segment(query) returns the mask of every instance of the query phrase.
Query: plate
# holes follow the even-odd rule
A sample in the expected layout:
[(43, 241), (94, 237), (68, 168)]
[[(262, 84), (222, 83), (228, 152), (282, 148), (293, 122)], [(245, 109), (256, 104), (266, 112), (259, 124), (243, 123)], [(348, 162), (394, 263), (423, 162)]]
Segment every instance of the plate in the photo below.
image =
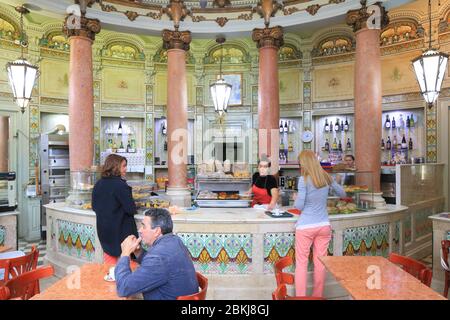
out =
[(108, 282), (115, 282), (115, 279), (112, 278), (108, 275), (110, 274), (106, 274), (104, 277), (104, 280)]
[(288, 209), (287, 212), (295, 215), (300, 215), (301, 211), (298, 209), (294, 208), (292, 209)]

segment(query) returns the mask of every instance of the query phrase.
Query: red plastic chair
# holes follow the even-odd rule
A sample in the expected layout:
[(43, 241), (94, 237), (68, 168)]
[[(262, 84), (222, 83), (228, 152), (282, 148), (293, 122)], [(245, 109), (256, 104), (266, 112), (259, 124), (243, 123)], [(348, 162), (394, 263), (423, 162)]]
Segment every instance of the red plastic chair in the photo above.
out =
[(441, 242), (442, 252), (442, 257), (446, 266), (447, 270), (443, 270), (445, 271), (445, 285), (443, 295), (447, 298), (450, 284), (450, 267), (448, 262), (448, 258), (450, 246), (450, 240), (444, 240)]
[(8, 281), (5, 286), (9, 289), (10, 294), (9, 299), (19, 298), (23, 300), (28, 300), (36, 294), (40, 293), (39, 288), (39, 280), (45, 278), (53, 276), (54, 272), (53, 266), (45, 266), (22, 274)]
[(397, 264), (401, 266), (403, 270), (409, 273), (421, 281), (421, 282), (429, 287), (431, 286), (432, 276), (432, 270), (430, 269), (424, 264), (412, 258), (404, 256), (399, 255), (395, 253), (391, 253), (389, 256), (389, 261), (393, 263)]
[(283, 269), (294, 264), (293, 260), (290, 256), (286, 256), (284, 257), (279, 259), (274, 265), (275, 274), (277, 286), (281, 284), (287, 284), (291, 285), (294, 284), (294, 274), (290, 273), (283, 272)]
[(273, 300), (327, 300), (325, 299), (320, 297), (306, 296), (288, 296), (287, 293), (287, 289), (285, 284), (280, 284), (272, 294)]
[(0, 289), (0, 300), (8, 300), (10, 297), (10, 293), (9, 288), (5, 286), (1, 286)]
[(208, 283), (208, 279), (204, 276), (198, 272), (196, 272), (196, 274), (200, 289), (199, 292), (191, 295), (179, 296), (178, 295), (177, 300), (205, 300), (207, 292)]

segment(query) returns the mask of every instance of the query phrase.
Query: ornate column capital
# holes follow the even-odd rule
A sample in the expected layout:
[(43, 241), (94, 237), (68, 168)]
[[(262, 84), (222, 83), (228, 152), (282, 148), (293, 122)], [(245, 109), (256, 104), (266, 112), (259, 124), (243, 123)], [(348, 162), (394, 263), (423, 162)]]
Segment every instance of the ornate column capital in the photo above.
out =
[(283, 28), (280, 26), (276, 26), (274, 27), (261, 29), (255, 28), (252, 33), (252, 40), (256, 42), (258, 48), (269, 47), (275, 47), (278, 49), (284, 44), (283, 33)]
[(188, 51), (190, 47), (189, 45), (191, 41), (191, 32), (189, 31), (173, 31), (166, 29), (165, 28), (162, 32), (163, 44), (163, 48), (168, 50), (171, 49), (181, 49), (187, 51)]
[[(362, 29), (367, 27), (367, 22), (369, 18), (374, 19), (375, 23), (377, 22), (377, 19), (380, 19), (378, 28), (382, 29), (389, 24), (389, 20), (387, 12), (380, 2), (378, 2), (368, 7), (366, 5), (366, 0), (361, 0), (362, 7), (359, 9), (347, 11), (346, 22), (347, 24), (353, 27), (353, 31), (356, 32)], [(368, 10), (373, 6), (377, 6), (379, 11), (373, 10)]]
[(79, 17), (72, 15), (68, 15), (65, 19), (63, 29), (63, 31), (69, 38), (73, 36), (79, 36), (86, 37), (94, 41), (95, 39), (95, 35), (101, 31), (101, 25), (100, 20), (96, 19), (91, 19), (87, 18), (83, 15)]

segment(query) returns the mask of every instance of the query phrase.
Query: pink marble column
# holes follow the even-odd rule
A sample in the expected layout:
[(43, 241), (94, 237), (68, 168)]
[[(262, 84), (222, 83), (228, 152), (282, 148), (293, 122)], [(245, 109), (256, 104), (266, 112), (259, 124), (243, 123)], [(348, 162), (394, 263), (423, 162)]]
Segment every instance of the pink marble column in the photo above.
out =
[(279, 120), (280, 116), (279, 105), (278, 57), (278, 50), (283, 44), (283, 31), (281, 27), (272, 27), (274, 28), (253, 29), (252, 39), (256, 42), (259, 49), (258, 111), (259, 130), (258, 131), (258, 155), (260, 158), (262, 154), (267, 154), (270, 158), (272, 162), (272, 174), (278, 173), (279, 163), (279, 146), (280, 142), (279, 127)]
[(9, 170), (8, 160), (9, 154), (8, 150), (9, 148), (9, 117), (1, 116), (0, 117), (0, 172), (8, 172)]
[[(355, 160), (358, 171), (369, 171), (373, 173), (373, 180), (367, 176), (361, 176), (357, 183), (373, 186), (373, 192), (380, 192), (380, 179), (381, 159), (380, 146), (382, 134), (382, 93), (381, 70), (380, 47), (380, 29), (368, 29), (366, 23), (368, 15), (364, 6), (363, 9), (351, 11), (347, 14), (347, 22), (353, 26), (356, 34), (356, 48), (354, 90), (354, 101), (355, 117), (354, 121), (355, 133)], [(387, 22), (383, 20), (383, 25)], [(383, 15), (385, 14), (382, 8)]]
[(94, 109), (93, 102), (93, 76), (92, 45), (96, 33), (100, 32), (100, 22), (95, 19), (88, 19), (82, 16), (81, 21), (81, 25), (79, 29), (74, 29), (73, 26), (67, 28), (67, 21), (66, 19), (65, 30), (69, 38), (70, 48), (69, 81), (69, 122), (70, 132), (69, 137), (70, 171), (76, 171), (88, 169), (92, 166), (94, 153), (93, 134)]
[(184, 31), (185, 32), (164, 30), (163, 33), (164, 46), (168, 49), (167, 92), (167, 123), (168, 145), (168, 176), (169, 182), (167, 192), (172, 204), (183, 206), (190, 206), (191, 201), (190, 196), (190, 192), (187, 186), (187, 158), (188, 144), (187, 91), (186, 68), (185, 62), (186, 56), (186, 51), (189, 50), (190, 36), (190, 32)]

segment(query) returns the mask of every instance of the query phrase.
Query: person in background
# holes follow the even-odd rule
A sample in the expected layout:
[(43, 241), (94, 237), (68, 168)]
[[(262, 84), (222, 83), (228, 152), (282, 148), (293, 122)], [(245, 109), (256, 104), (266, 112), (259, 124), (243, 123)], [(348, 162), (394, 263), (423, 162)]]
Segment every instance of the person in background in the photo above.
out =
[(114, 154), (110, 154), (105, 160), (102, 170), (101, 179), (95, 184), (92, 195), (92, 204), (93, 210), (96, 214), (97, 233), (103, 250), (104, 263), (115, 265), (121, 253), (121, 243), (127, 236), (131, 235), (138, 236), (137, 229), (134, 217), (137, 211), (132, 195), (132, 189), (124, 180), (127, 170), (127, 161), (124, 157)]
[(302, 212), (296, 224), (295, 243), (295, 255), (296, 259), (295, 280), (296, 296), (305, 296), (307, 285), (307, 273), (308, 259), (311, 246), (313, 247), (314, 277), (312, 295), (316, 297), (322, 297), (326, 273), (324, 265), (320, 262), (319, 257), (326, 256), (329, 243), (331, 239), (331, 226), (328, 215), (327, 208), (327, 199), (330, 188), (341, 197), (345, 197), (346, 194), (341, 186), (334, 181), (328, 173), (323, 170), (314, 153), (310, 150), (303, 150), (299, 156), (299, 161), (301, 168), (301, 176), (298, 183), (298, 192), (295, 202), (295, 207)]
[(344, 163), (346, 164), (346, 168), (349, 169), (355, 169), (355, 157), (353, 155), (349, 154), (346, 154), (344, 158)]
[(252, 185), (251, 189), (246, 193), (248, 194), (253, 193), (253, 200), (251, 206), (253, 207), (256, 205), (267, 205), (267, 210), (271, 211), (275, 208), (278, 198), (279, 194), (277, 180), (274, 176), (269, 174), (271, 163), (266, 155), (262, 155), (258, 163), (258, 172), (253, 173), (252, 181)]
[(337, 174), (336, 177), (336, 181), (338, 184), (345, 185), (354, 185), (355, 183), (355, 176), (353, 172), (351, 172), (356, 170), (355, 165), (355, 157), (350, 154), (346, 154), (344, 158), (345, 169), (343, 169), (350, 172), (342, 174)]
[[(124, 297), (142, 293), (145, 300), (174, 300), (179, 296), (194, 294), (198, 292), (199, 287), (194, 266), (188, 251), (180, 238), (172, 233), (173, 223), (170, 214), (166, 209), (153, 208), (146, 211), (139, 230), (140, 238), (136, 238), (133, 234), (126, 238), (121, 245), (121, 256), (114, 270), (118, 295)], [(132, 273), (130, 266), (130, 256), (133, 252), (140, 266)], [(149, 246), (147, 251), (143, 250), (140, 245), (140, 241)]]

